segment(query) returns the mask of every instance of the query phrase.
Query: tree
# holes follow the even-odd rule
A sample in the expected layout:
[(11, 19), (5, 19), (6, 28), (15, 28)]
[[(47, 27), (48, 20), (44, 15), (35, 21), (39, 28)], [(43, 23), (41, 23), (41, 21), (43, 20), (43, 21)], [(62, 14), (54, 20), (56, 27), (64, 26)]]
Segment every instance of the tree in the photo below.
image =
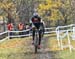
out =
[[(65, 23), (63, 24), (68, 24), (72, 23), (72, 19), (74, 19), (75, 12), (74, 14), (75, 8), (72, 6), (75, 6), (71, 4), (75, 1), (74, 0), (70, 1), (72, 0), (47, 0), (43, 3), (39, 4), (38, 10), (37, 8), (39, 14), (46, 20), (52, 20), (56, 22), (57, 22), (58, 20), (59, 24), (61, 23), (59, 21), (63, 21)], [(72, 3), (72, 1), (73, 1), (73, 2)], [(70, 22), (69, 23), (69, 21), (70, 21)], [(56, 24), (55, 23), (55, 25), (56, 25)]]
[(12, 21), (11, 19), (14, 19), (15, 18), (16, 10), (14, 3), (13, 4), (12, 0), (2, 0), (0, 3), (1, 4), (0, 8), (3, 12), (1, 15), (4, 17), (8, 17), (8, 19), (10, 19)]
[(64, 19), (62, 14), (59, 10), (59, 6), (60, 7), (62, 3), (59, 1), (54, 0), (56, 1), (53, 0), (46, 0), (44, 3), (40, 4), (39, 5), (38, 9), (37, 9), (39, 14), (43, 17), (44, 17), (44, 20), (46, 18), (48, 20), (53, 20), (53, 22), (57, 20), (63, 19), (62, 20)]

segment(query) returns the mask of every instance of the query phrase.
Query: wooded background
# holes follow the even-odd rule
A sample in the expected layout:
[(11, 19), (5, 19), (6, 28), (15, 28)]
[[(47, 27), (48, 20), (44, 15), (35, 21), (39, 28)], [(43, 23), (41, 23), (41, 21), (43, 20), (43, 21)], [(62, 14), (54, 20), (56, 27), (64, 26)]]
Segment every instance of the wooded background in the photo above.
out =
[(19, 24), (17, 23), (21, 22), (25, 24), (28, 24), (29, 22), (29, 20), (33, 14), (35, 8), (44, 21), (46, 25), (46, 27), (55, 27), (61, 25), (59, 26), (63, 25), (74, 24), (75, 22), (75, 6), (74, 8), (75, 4), (75, 0), (0, 0), (0, 24), (4, 25), (4, 29), (5, 28), (5, 24), (8, 23), (13, 22), (15, 24)]

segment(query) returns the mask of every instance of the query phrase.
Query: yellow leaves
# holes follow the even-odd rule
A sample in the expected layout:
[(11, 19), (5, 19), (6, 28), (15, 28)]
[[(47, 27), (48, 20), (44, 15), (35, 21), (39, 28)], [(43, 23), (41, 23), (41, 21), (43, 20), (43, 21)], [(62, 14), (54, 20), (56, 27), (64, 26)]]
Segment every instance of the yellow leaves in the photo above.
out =
[(62, 2), (58, 1), (46, 0), (46, 1), (49, 6), (48, 8), (53, 8), (51, 7), (58, 8), (60, 5), (61, 7), (61, 3)]
[(58, 8), (58, 5), (57, 4), (53, 4), (54, 9), (55, 8)]
[(60, 7), (62, 6), (62, 3), (61, 2), (57, 2), (57, 6)]
[(64, 6), (65, 8), (69, 8), (71, 4), (69, 3), (71, 3), (70, 0), (66, 0)]
[(3, 20), (3, 16), (0, 16), (0, 20)]
[(21, 42), (23, 41), (14, 39), (12, 40), (11, 40), (4, 42), (0, 45), (1, 48), (15, 48), (23, 43)]
[[(8, 9), (9, 8), (14, 8), (15, 6), (13, 2), (8, 0), (6, 1), (4, 1), (0, 2), (0, 8)], [(8, 3), (8, 1), (9, 1), (9, 2)]]
[[(48, 0), (46, 0), (46, 2), (39, 5), (38, 9), (38, 13), (42, 15), (44, 15), (44, 17), (48, 19), (53, 20), (64, 19), (63, 15), (61, 14), (63, 13), (59, 13), (61, 12), (57, 9), (60, 7), (61, 7), (62, 3), (61, 4), (60, 0), (56, 1)], [(47, 14), (45, 12), (49, 10), (51, 10), (51, 15), (49, 16), (45, 16)]]
[(51, 20), (56, 20), (57, 18), (57, 10), (52, 9)]
[(1, 2), (0, 4), (0, 8), (4, 7), (3, 6)]
[(46, 0), (47, 4), (52, 4), (52, 1), (50, 0)]
[(40, 4), (39, 7), (42, 11), (43, 8), (44, 10), (47, 9), (43, 6), (46, 6), (44, 4)]
[(13, 6), (14, 6), (12, 2), (7, 4), (6, 3), (7, 8), (9, 8)]
[(53, 5), (51, 1), (52, 0), (47, 0), (46, 3), (47, 4), (39, 4), (39, 8), (43, 10), (47, 10), (53, 7), (51, 6)]
[(3, 3), (1, 4), (3, 8), (7, 8), (6, 9), (13, 7), (15, 5), (11, 2), (9, 3)]
[(58, 20), (62, 19), (63, 21), (64, 18), (60, 11), (55, 9), (52, 9), (52, 13), (50, 19), (53, 20), (57, 20), (60, 19)]
[(42, 4), (39, 4), (39, 7), (42, 8)]
[(46, 10), (53, 8), (51, 7), (53, 6), (49, 4), (47, 5), (46, 6)]
[[(16, 15), (16, 9), (15, 4), (10, 0), (5, 1), (7, 0), (0, 2), (0, 9), (3, 11), (0, 15), (4, 17), (6, 17), (8, 14), (8, 12), (12, 13), (10, 14), (14, 16)], [(7, 10), (10, 9), (9, 11)]]

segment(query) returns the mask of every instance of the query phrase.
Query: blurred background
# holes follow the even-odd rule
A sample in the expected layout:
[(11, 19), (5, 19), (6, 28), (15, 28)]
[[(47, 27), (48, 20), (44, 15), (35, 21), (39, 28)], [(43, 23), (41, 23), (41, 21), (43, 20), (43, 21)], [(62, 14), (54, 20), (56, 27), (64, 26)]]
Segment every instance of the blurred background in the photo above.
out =
[(22, 22), (24, 25), (29, 24), (29, 19), (33, 16), (31, 15), (35, 12), (33, 11), (36, 10), (42, 18), (44, 21), (46, 25), (46, 27), (57, 27), (59, 24), (60, 26), (63, 25), (74, 24), (75, 22), (75, 6), (74, 8), (75, 4), (75, 0), (0, 0), (0, 32), (4, 31), (8, 28), (6, 27), (8, 23), (13, 23), (15, 26), (16, 29), (18, 27), (16, 27), (19, 22)]

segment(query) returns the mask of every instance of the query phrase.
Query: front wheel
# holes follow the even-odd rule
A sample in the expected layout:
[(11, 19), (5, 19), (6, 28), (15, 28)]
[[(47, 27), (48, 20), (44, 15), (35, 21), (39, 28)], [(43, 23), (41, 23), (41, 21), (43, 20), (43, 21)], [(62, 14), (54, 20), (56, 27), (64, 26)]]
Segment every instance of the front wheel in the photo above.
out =
[(35, 53), (37, 53), (38, 46), (35, 46)]

